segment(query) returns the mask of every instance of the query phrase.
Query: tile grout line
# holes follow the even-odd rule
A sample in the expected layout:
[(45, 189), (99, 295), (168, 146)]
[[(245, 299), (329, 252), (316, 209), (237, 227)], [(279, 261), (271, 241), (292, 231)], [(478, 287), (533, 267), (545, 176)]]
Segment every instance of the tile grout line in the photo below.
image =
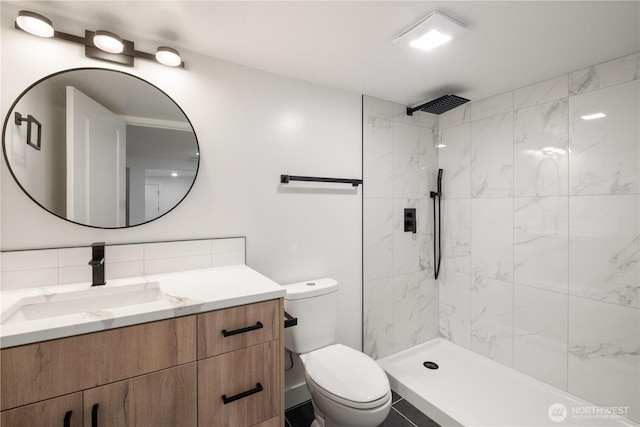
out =
[(401, 412), (399, 410), (392, 406), (393, 411), (394, 410), (408, 422), (414, 427), (417, 427), (416, 424), (415, 424)]

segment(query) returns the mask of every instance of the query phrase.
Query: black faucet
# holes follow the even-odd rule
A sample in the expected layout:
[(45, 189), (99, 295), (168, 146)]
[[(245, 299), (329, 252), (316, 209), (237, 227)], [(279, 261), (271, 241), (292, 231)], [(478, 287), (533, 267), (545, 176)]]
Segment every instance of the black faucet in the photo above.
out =
[(106, 284), (105, 279), (105, 242), (99, 242), (91, 244), (92, 252), (92, 259), (88, 263), (92, 268), (92, 286), (100, 286)]

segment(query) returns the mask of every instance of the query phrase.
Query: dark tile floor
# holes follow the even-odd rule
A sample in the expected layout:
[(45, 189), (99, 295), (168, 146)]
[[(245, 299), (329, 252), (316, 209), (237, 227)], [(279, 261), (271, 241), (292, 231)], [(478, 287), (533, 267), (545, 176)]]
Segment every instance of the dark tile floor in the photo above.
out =
[[(388, 416), (380, 427), (440, 427), (437, 423), (421, 412), (402, 397), (393, 391), (392, 406)], [(285, 412), (286, 424), (287, 427), (309, 427), (314, 419), (312, 405), (310, 401), (290, 409)]]

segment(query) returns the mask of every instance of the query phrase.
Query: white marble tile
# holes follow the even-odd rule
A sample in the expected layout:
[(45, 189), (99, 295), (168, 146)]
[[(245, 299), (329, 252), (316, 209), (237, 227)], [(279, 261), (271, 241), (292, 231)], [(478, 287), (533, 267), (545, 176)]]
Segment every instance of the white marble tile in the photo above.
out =
[(420, 285), (421, 272), (393, 276), (393, 297), (394, 305), (393, 318), (394, 328), (393, 351), (397, 352), (416, 345), (419, 341), (423, 324), (420, 309), (423, 304)]
[(448, 199), (444, 198), (442, 202), (442, 268), (455, 271), (471, 274), (471, 199)]
[(569, 91), (572, 95), (586, 92), (609, 86), (627, 82), (636, 79), (640, 79), (640, 53), (635, 53), (630, 55), (592, 66), (569, 74)]
[(418, 115), (419, 122), (418, 126), (425, 128), (435, 130), (438, 128), (438, 120), (439, 116), (434, 114), (420, 111), (421, 112), (413, 113)]
[(420, 197), (420, 135), (418, 127), (400, 123), (393, 123), (393, 198), (416, 198)]
[(178, 257), (184, 257), (194, 255), (206, 255), (210, 256), (211, 252), (211, 240), (193, 240), (191, 241), (187, 241), (165, 242), (144, 244), (144, 259), (147, 260)]
[(27, 270), (36, 269), (58, 268), (58, 249), (49, 249), (47, 250), (6, 251), (0, 253), (0, 267), (2, 272)]
[(370, 116), (382, 118), (387, 119), (391, 119), (393, 116), (393, 107), (394, 103), (388, 101), (373, 97), (364, 95), (363, 98), (363, 114), (366, 116)]
[(393, 266), (393, 199), (364, 199), (364, 206), (365, 217), (364, 222), (364, 280), (368, 280), (392, 276), (394, 271)]
[(566, 293), (568, 292), (569, 226), (568, 218), (569, 204), (568, 197), (556, 197), (514, 198), (514, 282), (520, 284)]
[(568, 193), (568, 172), (569, 152), (568, 129), (568, 104), (566, 100), (559, 100), (516, 111), (514, 118), (514, 196), (543, 196), (564, 195)]
[(570, 198), (569, 217), (569, 294), (639, 308), (640, 304), (639, 292), (640, 284), (640, 196), (634, 195), (625, 196), (595, 196)]
[(471, 289), (471, 332), (470, 349), (475, 352), (488, 357), (507, 366), (512, 366), (513, 356), (513, 283), (504, 282), (475, 276), (477, 277), (472, 278)]
[(443, 179), (442, 186), (444, 198), (470, 198), (470, 123), (462, 125), (446, 129), (440, 132), (440, 141), (438, 150), (439, 162), (439, 167), (443, 169)]
[(601, 406), (629, 407), (628, 414), (632, 420), (640, 421), (640, 310), (577, 297), (569, 297), (568, 378), (568, 392)]
[(88, 262), (92, 257), (92, 251), (91, 247), (80, 247), (76, 248), (62, 248), (58, 250), (59, 256), (59, 267), (84, 266), (88, 266)]
[(498, 95), (478, 101), (472, 101), (470, 104), (470, 117), (471, 121), (475, 121), (481, 119), (514, 111), (513, 110), (513, 92), (509, 92)]
[(151, 259), (145, 259), (144, 264), (144, 274), (157, 274), (190, 270), (207, 268), (211, 268), (211, 254), (207, 254), (205, 255), (194, 255), (178, 257)]
[(144, 244), (131, 244), (129, 245), (107, 245), (105, 248), (105, 258), (107, 263), (116, 263), (138, 261), (142, 261), (144, 258)]
[(220, 267), (236, 265), (245, 265), (245, 251), (240, 251), (238, 252), (232, 252), (218, 253), (212, 254), (211, 259), (211, 267)]
[(412, 116), (407, 115), (407, 106), (401, 104), (393, 103), (393, 115), (392, 120), (397, 123), (410, 124), (408, 125), (419, 126), (420, 124), (420, 117), (423, 112), (414, 112)]
[(439, 308), (438, 281), (434, 278), (432, 270), (420, 272), (420, 319), (421, 327), (419, 337), (419, 343), (428, 341), (439, 336)]
[(438, 116), (439, 120), (438, 125), (439, 125), (439, 129), (443, 130), (451, 127), (460, 125), (466, 123), (470, 122), (470, 105), (471, 104), (467, 103), (446, 112)]
[[(92, 271), (89, 265), (83, 266), (75, 266), (59, 267), (59, 278), (58, 280), (59, 284), (84, 283), (92, 281)], [(106, 272), (106, 266), (105, 267), (105, 274)]]
[(483, 198), (471, 200), (471, 269), (473, 275), (509, 282), (513, 281), (513, 198)]
[(111, 263), (107, 262), (105, 267), (105, 271), (106, 281), (110, 280), (131, 277), (143, 276), (144, 272), (144, 263), (141, 259), (136, 261), (129, 261), (115, 262)]
[(1, 290), (3, 291), (27, 288), (49, 286), (58, 284), (58, 268), (45, 268), (43, 269), (22, 270), (14, 271), (3, 271), (0, 276)]
[(211, 239), (211, 250), (212, 254), (243, 252), (245, 251), (245, 238), (226, 238), (224, 239)]
[(471, 158), (470, 162), (471, 182), (471, 197), (509, 197), (513, 195), (513, 113), (507, 113), (472, 122), (470, 132), (471, 138)]
[(417, 217), (418, 241), (419, 269), (422, 271), (434, 269), (434, 253), (433, 214), (433, 204), (432, 200), (426, 199), (420, 199), (417, 203)]
[(562, 75), (562, 76), (546, 80), (545, 81), (521, 88), (514, 91), (514, 108), (515, 110), (545, 103), (568, 97), (568, 75)]
[(420, 271), (420, 241), (418, 233), (404, 232), (404, 208), (416, 208), (416, 211), (418, 224), (422, 223), (424, 217), (420, 213), (418, 200), (414, 199), (395, 199), (393, 202), (393, 222), (394, 226), (393, 233), (393, 274), (398, 275), (417, 272)]
[[(631, 82), (575, 96), (569, 98), (570, 148), (570, 191), (572, 195), (623, 194), (638, 194), (640, 187), (640, 128), (637, 123), (640, 112), (640, 80)], [(585, 120), (580, 117), (601, 112), (607, 116), (591, 120)]]
[(363, 131), (364, 145), (363, 149), (364, 161), (364, 184), (363, 189), (365, 198), (378, 197), (382, 198), (386, 197), (389, 198), (393, 197), (393, 128), (390, 120), (369, 116), (363, 116)]
[(444, 269), (439, 277), (439, 321), (440, 335), (445, 338), (457, 344), (466, 348), (470, 348), (470, 298), (471, 276), (464, 273), (455, 272)]
[(418, 196), (422, 198), (429, 198), (430, 191), (436, 191), (437, 182), (438, 160), (438, 154), (439, 150), (436, 146), (438, 139), (438, 134), (437, 130), (423, 128), (419, 128), (419, 173), (418, 182), (419, 180)]
[(567, 387), (567, 349), (568, 295), (533, 288), (525, 286), (514, 285), (514, 354), (513, 367), (519, 371), (566, 391)]
[(393, 353), (394, 326), (394, 321), (393, 317), (394, 313), (393, 278), (388, 276), (387, 278), (364, 281), (364, 301), (363, 326), (364, 330), (363, 343), (364, 352), (375, 359), (389, 355)]

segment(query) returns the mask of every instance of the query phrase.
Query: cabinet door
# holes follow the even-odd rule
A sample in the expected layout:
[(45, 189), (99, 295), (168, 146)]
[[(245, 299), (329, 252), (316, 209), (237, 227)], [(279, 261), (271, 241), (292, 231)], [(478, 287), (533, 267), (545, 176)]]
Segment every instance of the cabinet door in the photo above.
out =
[(281, 403), (280, 366), (280, 341), (276, 340), (199, 361), (198, 366), (198, 426), (203, 427), (246, 427), (255, 425), (279, 415)]
[(172, 368), (84, 391), (84, 414), (85, 426), (100, 427), (140, 427), (144, 426), (163, 427), (195, 427), (197, 423), (197, 385), (196, 362)]
[(24, 406), (14, 409), (4, 411), (0, 413), (0, 425), (3, 427), (23, 427), (27, 426), (50, 427), (82, 427), (82, 393), (76, 393)]

